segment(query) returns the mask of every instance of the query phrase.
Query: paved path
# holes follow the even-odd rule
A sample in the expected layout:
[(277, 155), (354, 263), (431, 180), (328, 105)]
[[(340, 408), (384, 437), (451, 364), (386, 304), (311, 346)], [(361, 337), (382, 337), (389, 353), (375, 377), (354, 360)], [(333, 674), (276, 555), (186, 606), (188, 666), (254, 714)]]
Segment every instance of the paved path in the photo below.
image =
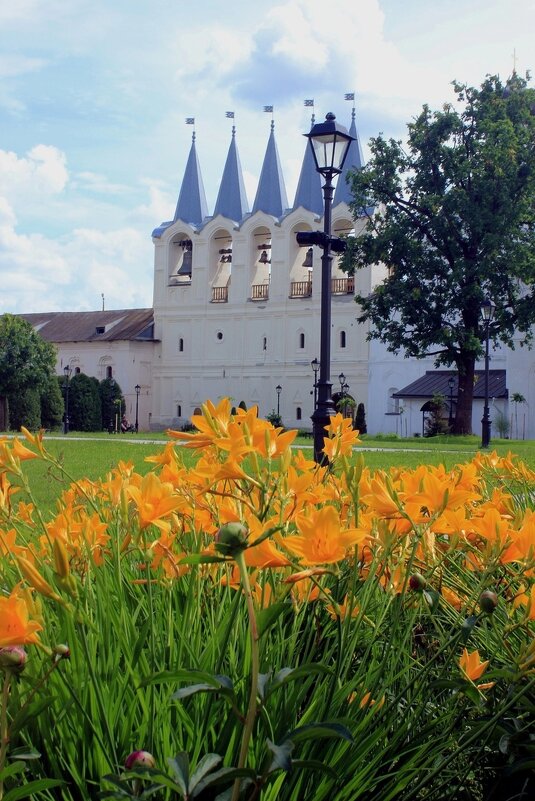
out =
[[(86, 441), (125, 442), (134, 445), (157, 445), (164, 446), (171, 440), (163, 439), (144, 439), (132, 438), (128, 434), (112, 435), (105, 437), (80, 437), (75, 434), (63, 435), (45, 435), (45, 441), (78, 441), (82, 442)], [(411, 453), (419, 453), (440, 452), (434, 449), (416, 448), (394, 448), (360, 445), (353, 448), (354, 452), (388, 452)], [(462, 450), (448, 450), (441, 451), (444, 453), (474, 455), (474, 451)], [(300, 444), (292, 446), (293, 448), (313, 449), (313, 444)], [(1, 435), (10, 438), (17, 436), (24, 440), (23, 435), (17, 435), (9, 433)], [(184, 444), (176, 441), (177, 447)]]

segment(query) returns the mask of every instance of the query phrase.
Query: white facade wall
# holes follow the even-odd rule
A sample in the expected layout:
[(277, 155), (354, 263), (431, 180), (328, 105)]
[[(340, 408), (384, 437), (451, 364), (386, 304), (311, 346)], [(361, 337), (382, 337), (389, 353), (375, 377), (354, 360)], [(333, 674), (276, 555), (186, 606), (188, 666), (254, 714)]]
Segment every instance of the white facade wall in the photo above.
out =
[(141, 388), (138, 405), (139, 430), (149, 430), (151, 421), (152, 401), (152, 371), (154, 359), (155, 345), (152, 341), (142, 342), (120, 340), (105, 342), (72, 342), (56, 344), (57, 352), (56, 372), (61, 376), (66, 365), (70, 366), (73, 374), (78, 371), (101, 381), (107, 377), (107, 369), (111, 368), (112, 376), (120, 386), (126, 403), (126, 416), (133, 423), (135, 422), (136, 406), (136, 395), (134, 387), (138, 384)]
[[(296, 231), (322, 229), (322, 221), (301, 207), (280, 220), (259, 212), (247, 218), (240, 227), (220, 216), (207, 222), (200, 232), (178, 220), (155, 240), (154, 308), (156, 340), (162, 340), (157, 349), (153, 373), (154, 391), (152, 425), (156, 428), (184, 425), (203, 401), (229, 396), (235, 403), (258, 404), (260, 416), (277, 409), (276, 385), (281, 384), (280, 411), (285, 427), (311, 428), (313, 373), (310, 362), (320, 354), (321, 249), (314, 248), (312, 271), (303, 265), (308, 250), (297, 246)], [(339, 391), (338, 374), (345, 373), (350, 396), (367, 405), (369, 348), (366, 338), (367, 328), (357, 323), (358, 309), (351, 292), (332, 295), (331, 374), (333, 393)], [(339, 204), (333, 211), (333, 234), (349, 233), (355, 228), (346, 204)], [(358, 291), (368, 292), (384, 273), (377, 268), (359, 271), (356, 278)], [(192, 278), (176, 275), (182, 264), (183, 250), (177, 243), (192, 241)], [(342, 281), (334, 289), (347, 288), (347, 277), (338, 269), (336, 257), (333, 263), (333, 278)], [(313, 292), (308, 297), (303, 289), (311, 279)], [(260, 261), (264, 250), (271, 264)], [(214, 302), (214, 294), (227, 300)]]

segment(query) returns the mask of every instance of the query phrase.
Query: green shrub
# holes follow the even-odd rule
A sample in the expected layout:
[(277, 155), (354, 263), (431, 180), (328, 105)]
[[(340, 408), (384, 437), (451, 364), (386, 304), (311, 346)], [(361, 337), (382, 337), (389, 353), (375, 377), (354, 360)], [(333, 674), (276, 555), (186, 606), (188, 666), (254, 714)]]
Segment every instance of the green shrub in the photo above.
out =
[(99, 381), (95, 378), (91, 378), (81, 373), (76, 375), (69, 381), (69, 421), (71, 430), (88, 431), (97, 431), (102, 429), (102, 423), (101, 403), (99, 391)]
[(60, 427), (63, 418), (64, 410), (64, 402), (62, 392), (63, 379), (59, 376), (50, 376), (40, 394), (41, 416), (41, 425), (47, 429), (56, 429)]
[(24, 392), (16, 393), (8, 396), (9, 411), (9, 425), (11, 429), (18, 431), (23, 425), (30, 430), (38, 430), (41, 426), (41, 409), (39, 388), (35, 387), (27, 387)]
[(124, 399), (120, 385), (112, 378), (107, 378), (99, 383), (99, 390), (101, 405), (101, 417), (102, 425), (105, 429), (110, 427), (115, 428), (115, 418), (118, 412), (116, 401), (120, 401), (121, 406), (120, 413), (121, 417), (125, 410), (125, 404)]

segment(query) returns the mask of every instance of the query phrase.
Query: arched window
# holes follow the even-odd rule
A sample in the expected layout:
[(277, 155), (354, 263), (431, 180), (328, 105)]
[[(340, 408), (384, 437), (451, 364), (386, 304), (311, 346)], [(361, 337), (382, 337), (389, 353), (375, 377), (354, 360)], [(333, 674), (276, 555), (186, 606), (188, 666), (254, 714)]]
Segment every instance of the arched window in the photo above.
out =
[(177, 404), (177, 417), (182, 417), (182, 411), (180, 403), (178, 406)]
[(263, 343), (262, 347), (263, 351), (266, 351), (267, 349), (267, 338), (265, 335), (263, 338)]
[(341, 330), (340, 333), (340, 348), (345, 348), (346, 346), (346, 334), (345, 330)]
[(399, 398), (394, 398), (393, 395), (399, 390), (395, 387), (388, 388), (387, 404), (388, 402), (388, 414), (399, 414)]
[(74, 371), (76, 375), (77, 374), (80, 374), (81, 370), (80, 367), (76, 367)]
[(179, 338), (178, 344), (178, 348), (179, 352), (183, 352), (184, 350), (184, 342), (183, 338)]
[(298, 406), (296, 409), (296, 418), (297, 420), (301, 420), (302, 418), (302, 411), (301, 407)]
[(305, 335), (304, 333), (300, 333), (299, 336), (299, 347), (300, 349), (304, 349), (305, 345)]
[(112, 367), (113, 366), (109, 365), (107, 366), (106, 367), (106, 377), (107, 379), (111, 379), (113, 376), (113, 372)]

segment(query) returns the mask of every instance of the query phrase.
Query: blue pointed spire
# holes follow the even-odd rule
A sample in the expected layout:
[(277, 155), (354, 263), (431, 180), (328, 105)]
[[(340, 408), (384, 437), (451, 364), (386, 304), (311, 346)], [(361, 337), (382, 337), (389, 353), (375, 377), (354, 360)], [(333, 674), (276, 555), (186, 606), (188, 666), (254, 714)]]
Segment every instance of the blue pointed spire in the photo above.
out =
[(344, 165), (344, 169), (338, 178), (338, 182), (335, 191), (333, 205), (337, 205), (341, 202), (345, 202), (349, 205), (352, 201), (350, 188), (347, 182), (347, 175), (350, 170), (357, 169), (361, 169), (365, 164), (355, 122), (355, 107), (352, 108), (352, 119), (349, 134), (355, 138), (350, 144), (349, 149)]
[(231, 141), (214, 210), (214, 217), (220, 214), (239, 223), (249, 211), (249, 207), (243, 180), (241, 165), (235, 139), (236, 129), (233, 125)]
[(252, 212), (262, 211), (279, 218), (288, 210), (288, 203), (280, 161), (274, 135), (274, 122), (271, 121), (271, 131), (261, 172), (259, 183)]
[[(307, 139), (306, 147), (292, 211), (302, 206), (305, 209), (313, 212), (319, 216), (323, 216), (323, 210), (324, 206), (323, 201), (321, 175), (316, 171), (312, 150)], [(312, 114), (311, 127), (314, 125), (315, 119), (314, 113)]]
[(192, 136), (192, 143), (177, 204), (173, 221), (174, 222), (180, 219), (188, 223), (199, 226), (208, 215), (208, 210), (203, 183), (196, 151), (195, 142), (195, 131)]

